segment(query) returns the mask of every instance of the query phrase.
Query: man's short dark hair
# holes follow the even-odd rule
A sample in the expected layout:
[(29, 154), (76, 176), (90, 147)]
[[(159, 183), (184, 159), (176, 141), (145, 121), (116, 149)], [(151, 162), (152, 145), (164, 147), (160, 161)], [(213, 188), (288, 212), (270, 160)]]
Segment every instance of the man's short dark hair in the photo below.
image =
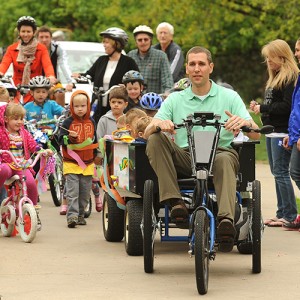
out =
[(211, 52), (207, 49), (203, 47), (199, 46), (196, 46), (192, 48), (187, 52), (186, 57), (186, 62), (188, 62), (188, 58), (189, 54), (193, 53), (194, 54), (201, 53), (205, 53), (207, 56), (207, 58), (209, 62), (210, 63), (214, 62), (212, 61), (212, 57)]

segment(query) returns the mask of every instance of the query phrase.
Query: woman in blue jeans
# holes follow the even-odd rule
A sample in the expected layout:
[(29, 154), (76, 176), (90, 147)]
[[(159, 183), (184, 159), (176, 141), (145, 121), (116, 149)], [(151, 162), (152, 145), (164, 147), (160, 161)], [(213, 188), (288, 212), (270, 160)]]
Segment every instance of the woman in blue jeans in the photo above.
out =
[(292, 96), (298, 76), (299, 70), (292, 51), (287, 43), (283, 40), (277, 39), (265, 45), (262, 49), (262, 55), (265, 59), (269, 77), (266, 85), (264, 103), (260, 105), (254, 101), (251, 101), (250, 107), (256, 114), (261, 113), (261, 118), (263, 125), (270, 125), (274, 126), (274, 132), (270, 134), (266, 135), (266, 144), (269, 163), (271, 171), (275, 179), (275, 183), (277, 199), (277, 209), (276, 216), (265, 221), (265, 224), (269, 226), (279, 226), (294, 222), (297, 216), (297, 207), (289, 170), (291, 157), (291, 151), (283, 146), (283, 140), (288, 134), (288, 126), (291, 110)]

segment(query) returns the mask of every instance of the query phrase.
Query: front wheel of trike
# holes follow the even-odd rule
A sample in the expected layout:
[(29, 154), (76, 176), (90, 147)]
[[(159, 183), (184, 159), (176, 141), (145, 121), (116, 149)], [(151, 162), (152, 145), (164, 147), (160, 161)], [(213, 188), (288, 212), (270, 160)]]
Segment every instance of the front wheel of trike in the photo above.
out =
[(200, 209), (196, 213), (194, 224), (194, 228), (195, 242), (194, 246), (195, 264), (196, 280), (198, 293), (202, 295), (206, 294), (208, 289), (209, 269), (209, 254), (210, 250), (209, 227), (209, 220), (205, 211)]

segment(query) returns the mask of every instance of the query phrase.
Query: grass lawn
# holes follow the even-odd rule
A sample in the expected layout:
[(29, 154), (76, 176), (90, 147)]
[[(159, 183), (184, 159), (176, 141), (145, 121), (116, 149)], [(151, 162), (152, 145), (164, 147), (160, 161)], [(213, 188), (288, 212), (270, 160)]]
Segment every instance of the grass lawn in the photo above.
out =
[[(263, 135), (261, 135), (260, 144), (256, 145), (256, 161), (259, 162), (268, 163), (266, 147), (265, 140), (265, 136)], [(260, 115), (255, 115), (254, 113), (250, 113), (252, 118), (259, 127), (263, 126), (260, 120)]]
[(298, 214), (300, 214), (300, 198), (296, 198), (296, 201), (298, 210)]

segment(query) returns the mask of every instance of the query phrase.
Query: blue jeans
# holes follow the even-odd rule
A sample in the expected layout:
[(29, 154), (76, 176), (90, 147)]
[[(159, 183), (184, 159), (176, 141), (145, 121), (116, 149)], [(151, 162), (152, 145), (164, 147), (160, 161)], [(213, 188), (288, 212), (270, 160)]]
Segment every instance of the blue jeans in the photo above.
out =
[(285, 149), (282, 145), (283, 138), (272, 138), (266, 137), (266, 145), (267, 151), (271, 172), (275, 179), (275, 183), (277, 198), (277, 208), (276, 217), (283, 218), (288, 221), (294, 221), (297, 216), (297, 210), (296, 201), (289, 170), (291, 155), (291, 151)]
[(291, 156), (291, 160), (290, 173), (291, 177), (295, 182), (299, 190), (300, 190), (300, 152), (297, 148), (297, 144), (295, 143), (294, 142), (292, 149)]

